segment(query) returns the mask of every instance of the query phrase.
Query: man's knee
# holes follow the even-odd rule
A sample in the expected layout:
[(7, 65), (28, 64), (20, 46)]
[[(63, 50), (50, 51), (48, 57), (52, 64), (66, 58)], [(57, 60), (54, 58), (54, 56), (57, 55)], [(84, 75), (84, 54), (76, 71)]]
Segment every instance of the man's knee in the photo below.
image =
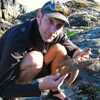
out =
[(21, 66), (34, 66), (34, 68), (41, 69), (43, 64), (43, 56), (41, 52), (37, 51), (33, 51), (29, 53), (28, 53), (23, 60)]
[(28, 81), (32, 81), (33, 78), (37, 76), (35, 75), (39, 75), (37, 74), (41, 71), (43, 64), (43, 56), (41, 52), (37, 51), (33, 51), (29, 53), (28, 53), (22, 61), (22, 62), (20, 66), (20, 75), (19, 80), (23, 81), (21, 82), (26, 81), (27, 82)]
[(67, 55), (67, 51), (66, 48), (62, 45), (58, 43), (54, 45), (54, 50), (55, 48), (57, 52), (63, 55)]

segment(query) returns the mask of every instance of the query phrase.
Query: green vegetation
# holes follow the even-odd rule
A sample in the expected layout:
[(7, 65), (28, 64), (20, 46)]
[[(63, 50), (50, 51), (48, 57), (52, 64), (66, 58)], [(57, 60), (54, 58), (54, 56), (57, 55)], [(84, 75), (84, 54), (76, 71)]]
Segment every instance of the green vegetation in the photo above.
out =
[(77, 33), (73, 31), (68, 31), (67, 33), (68, 37), (74, 37)]

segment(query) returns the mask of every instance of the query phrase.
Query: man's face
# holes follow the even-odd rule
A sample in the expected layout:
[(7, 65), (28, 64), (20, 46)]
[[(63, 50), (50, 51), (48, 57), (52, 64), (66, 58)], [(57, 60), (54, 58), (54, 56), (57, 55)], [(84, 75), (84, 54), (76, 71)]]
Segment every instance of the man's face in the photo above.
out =
[(49, 42), (49, 43), (53, 41), (57, 36), (58, 35), (62, 33), (64, 25), (64, 22), (63, 21), (52, 18), (51, 19), (48, 15), (44, 14), (41, 18), (40, 20), (39, 27), (40, 34), (42, 38), (45, 42)]

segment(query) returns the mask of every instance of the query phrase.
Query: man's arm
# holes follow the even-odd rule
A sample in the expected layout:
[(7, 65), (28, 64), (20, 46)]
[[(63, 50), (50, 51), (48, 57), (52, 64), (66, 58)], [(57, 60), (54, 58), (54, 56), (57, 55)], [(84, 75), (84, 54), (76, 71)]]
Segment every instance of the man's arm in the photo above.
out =
[(73, 56), (75, 52), (79, 53), (81, 50), (78, 46), (73, 43), (67, 36), (66, 34), (61, 34), (60, 37), (60, 43), (65, 46), (66, 49), (69, 56), (72, 57), (73, 57)]
[(38, 88), (38, 84), (36, 81), (32, 86), (31, 84), (25, 85), (21, 85), (21, 84), (19, 85), (15, 83), (15, 82), (18, 77), (20, 73), (20, 66), (19, 68), (21, 61), (27, 52), (28, 51), (26, 51), (28, 47), (27, 44), (27, 36), (24, 35), (27, 35), (18, 30), (22, 30), (20, 28), (16, 27), (12, 29), (7, 32), (5, 36), (6, 36), (5, 40), (4, 41), (2, 53), (0, 60), (0, 96), (33, 96), (38, 94), (39, 93), (40, 95), (40, 92)]
[(28, 97), (32, 96), (30, 97), (35, 96), (40, 96), (41, 92), (39, 88), (39, 83), (36, 81), (35, 80), (33, 84), (21, 84), (11, 83), (7, 86), (6, 87), (2, 92), (1, 90), (1, 94), (0, 97)]
[(57, 73), (56, 75), (52, 75), (46, 76), (42, 78), (37, 80), (38, 81), (35, 81), (31, 84), (26, 84), (28, 85), (24, 84), (16, 84), (11, 82), (11, 84), (9, 85), (2, 91), (0, 96), (3, 97), (3, 96), (6, 97), (23, 97), (24, 95), (24, 97), (28, 96), (26, 97), (33, 96), (39, 96), (41, 92), (39, 91), (45, 90), (49, 90), (47, 89), (52, 90), (59, 90), (59, 89), (61, 85), (64, 81), (65, 79), (68, 75), (68, 74), (61, 76), (61, 74)]

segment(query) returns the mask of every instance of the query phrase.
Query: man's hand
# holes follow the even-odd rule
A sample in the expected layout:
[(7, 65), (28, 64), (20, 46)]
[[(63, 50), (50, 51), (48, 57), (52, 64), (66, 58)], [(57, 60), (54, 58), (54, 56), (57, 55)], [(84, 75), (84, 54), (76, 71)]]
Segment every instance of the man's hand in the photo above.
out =
[(38, 80), (39, 84), (40, 91), (41, 90), (49, 90), (47, 89), (51, 90), (55, 90), (59, 89), (60, 85), (61, 86), (65, 79), (68, 75), (64, 75), (62, 76), (58, 73), (55, 75), (53, 75), (47, 76)]
[(88, 48), (83, 51), (78, 51), (77, 53), (77, 51), (74, 53), (73, 58), (77, 57), (77, 60), (80, 61), (84, 61), (89, 60), (91, 53), (92, 55), (91, 48)]
[[(67, 78), (68, 74), (61, 76), (61, 75), (57, 73), (58, 74), (54, 75), (47, 76), (43, 78), (39, 79), (39, 86), (40, 90), (47, 90), (48, 89), (52, 92), (49, 92), (53, 94), (52, 95), (62, 100), (65, 100), (66, 96), (61, 90), (60, 88), (62, 84), (63, 84), (65, 79)], [(51, 99), (51, 96), (50, 97)]]
[(64, 82), (68, 75), (69, 74), (66, 74), (63, 79), (58, 86), (58, 89), (56, 90), (52, 89), (51, 91), (53, 92), (57, 91), (59, 92), (53, 95), (54, 96), (55, 96), (62, 100), (66, 100), (64, 99), (67, 98), (67, 97), (63, 91), (62, 91), (60, 87), (61, 87), (61, 86)]

